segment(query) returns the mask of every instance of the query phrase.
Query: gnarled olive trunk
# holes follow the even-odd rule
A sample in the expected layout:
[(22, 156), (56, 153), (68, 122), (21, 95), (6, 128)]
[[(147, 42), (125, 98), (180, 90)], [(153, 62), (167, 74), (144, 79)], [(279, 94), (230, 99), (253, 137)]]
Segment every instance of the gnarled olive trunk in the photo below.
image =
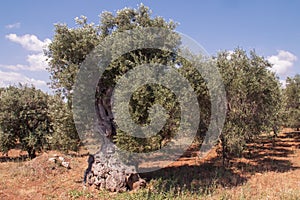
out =
[(101, 135), (102, 141), (101, 147), (99, 147), (99, 151), (94, 155), (93, 154), (93, 159), (89, 159), (89, 167), (86, 176), (86, 180), (89, 185), (94, 185), (101, 189), (106, 189), (113, 192), (122, 192), (128, 190), (133, 190), (138, 189), (145, 186), (145, 181), (138, 175), (136, 171), (135, 166), (130, 166), (124, 163), (120, 160), (116, 154), (114, 145), (113, 144), (113, 138), (116, 134), (116, 127), (114, 123), (111, 104), (112, 88), (107, 88), (102, 96), (97, 98), (96, 104), (96, 108), (98, 119), (97, 129)]

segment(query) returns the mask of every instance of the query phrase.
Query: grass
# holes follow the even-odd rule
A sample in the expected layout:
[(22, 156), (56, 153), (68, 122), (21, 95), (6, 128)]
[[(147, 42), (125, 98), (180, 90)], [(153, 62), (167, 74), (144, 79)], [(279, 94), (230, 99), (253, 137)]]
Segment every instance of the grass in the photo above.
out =
[(69, 195), (71, 199), (75, 199), (82, 198), (90, 199), (94, 198), (94, 194), (93, 194), (89, 192), (83, 191), (85, 190), (79, 190), (76, 189), (69, 191)]
[[(153, 200), (172, 199), (176, 200), (213, 199), (221, 199), (225, 200), (238, 199), (262, 199), (293, 200), (300, 199), (300, 132), (293, 132), (286, 130), (287, 133), (280, 134), (274, 147), (267, 138), (261, 138), (259, 143), (250, 144), (251, 156), (246, 152), (243, 158), (235, 158), (230, 161), (227, 168), (222, 167), (221, 160), (217, 156), (216, 152), (212, 151), (208, 157), (204, 160), (200, 161), (194, 156), (182, 158), (168, 167), (151, 173), (142, 174), (140, 175), (148, 181), (147, 187), (135, 192), (132, 191), (119, 194), (105, 191), (99, 191), (92, 187), (83, 188), (82, 181), (84, 171), (87, 166), (87, 155), (85, 151), (80, 154), (62, 155), (70, 161), (71, 169), (66, 169), (53, 163), (49, 163), (48, 159), (55, 154), (61, 154), (58, 152), (47, 152), (30, 161), (22, 158), (22, 152), (15, 150), (9, 153), (9, 159), (0, 157), (0, 199), (110, 199), (123, 200), (146, 199)], [(17, 158), (21, 156), (22, 160)]]

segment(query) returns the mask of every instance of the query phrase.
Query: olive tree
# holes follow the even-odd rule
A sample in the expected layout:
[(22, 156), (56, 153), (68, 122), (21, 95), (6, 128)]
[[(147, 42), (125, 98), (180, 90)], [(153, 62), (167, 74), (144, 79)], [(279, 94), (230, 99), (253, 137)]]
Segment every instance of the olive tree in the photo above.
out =
[(22, 149), (27, 151), (30, 158), (34, 158), (36, 156), (36, 152), (41, 150), (47, 146), (47, 137), (50, 132), (50, 120), (48, 114), (48, 95), (37, 89), (20, 84), (19, 87), (11, 86), (5, 89), (1, 92), (0, 105), (0, 150), (6, 153), (13, 148), (19, 143), (22, 147)]
[[(166, 22), (163, 18), (159, 17), (152, 18), (149, 9), (142, 5), (138, 9), (126, 8), (118, 11), (115, 15), (110, 12), (103, 12), (101, 15), (101, 21), (99, 25), (87, 22), (87, 18), (83, 16), (76, 19), (76, 27), (70, 28), (65, 24), (59, 24), (55, 25), (55, 33), (54, 38), (46, 53), (50, 59), (50, 65), (48, 69), (52, 80), (51, 85), (53, 89), (67, 99), (68, 104), (71, 109), (74, 88), (73, 88), (76, 77), (82, 65), (89, 53), (108, 36), (124, 31), (140, 27), (154, 27), (163, 28), (174, 31), (175, 25), (172, 21)], [(117, 59), (112, 61), (107, 68), (98, 82), (95, 99), (95, 106), (99, 122), (96, 126), (104, 136), (105, 134), (109, 141), (113, 141), (125, 149), (132, 147), (131, 151), (148, 151), (154, 148), (159, 148), (161, 142), (169, 137), (171, 133), (165, 134), (162, 133), (149, 139), (141, 140), (129, 137), (117, 128), (112, 117), (111, 102), (112, 89), (115, 84), (117, 79), (131, 69), (138, 65), (156, 61), (162, 64), (167, 64), (174, 61), (174, 52), (164, 52), (160, 50), (152, 49), (139, 49), (132, 52), (128, 52)], [(131, 111), (133, 119), (138, 123), (143, 124), (149, 122), (147, 112), (148, 108), (162, 99), (153, 97), (167, 91), (170, 99), (173, 99), (172, 94), (160, 86), (156, 85), (148, 85), (143, 87), (133, 95), (131, 102)], [(105, 188), (112, 190), (124, 190), (124, 182), (114, 186), (110, 187), (108, 183), (115, 182), (121, 178), (116, 175), (112, 177), (115, 173), (111, 173), (107, 179)], [(174, 51), (179, 43), (177, 36), (172, 36), (167, 42)], [(115, 52), (122, 46), (122, 41), (115, 41)], [(104, 162), (105, 158), (97, 159), (101, 154), (96, 154), (96, 162)], [(176, 115), (176, 108), (169, 106), (172, 114)], [(97, 184), (102, 187), (100, 183), (103, 178), (99, 177)], [(169, 127), (175, 127), (170, 120)], [(107, 181), (112, 178), (116, 181)], [(85, 97), (83, 95), (82, 103)], [(96, 183), (94, 178), (92, 182)]]
[(49, 97), (48, 106), (48, 114), (50, 121), (50, 133), (47, 139), (47, 141), (51, 149), (58, 150), (65, 152), (67, 152), (71, 150), (75, 151), (79, 150), (80, 141), (73, 120), (73, 114), (66, 103), (62, 99), (62, 97), (58, 95), (54, 95)]
[(298, 74), (293, 77), (288, 77), (286, 81), (286, 88), (284, 89), (285, 101), (285, 116), (286, 120), (285, 122), (286, 126), (288, 126), (292, 128), (296, 128), (298, 131), (300, 127), (300, 75)]
[(220, 52), (216, 58), (217, 64), (222, 75), (227, 94), (227, 116), (224, 128), (220, 138), (222, 148), (221, 153), (223, 157), (223, 161), (231, 155), (241, 155), (247, 144), (263, 132), (269, 132), (280, 127), (280, 114), (282, 103), (281, 99), (282, 99), (279, 80), (274, 73), (270, 71), (271, 64), (265, 59), (259, 56), (253, 51), (251, 51), (249, 56), (243, 49), (237, 49), (233, 52), (227, 52), (229, 51)]

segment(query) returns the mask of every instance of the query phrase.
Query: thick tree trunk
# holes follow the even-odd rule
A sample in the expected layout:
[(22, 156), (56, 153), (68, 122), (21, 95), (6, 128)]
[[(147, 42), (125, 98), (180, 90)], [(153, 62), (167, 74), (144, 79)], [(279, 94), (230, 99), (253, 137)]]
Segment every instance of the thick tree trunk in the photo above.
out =
[(96, 107), (98, 118), (99, 123), (97, 129), (100, 133), (103, 139), (103, 142), (99, 150), (95, 155), (91, 155), (88, 161), (89, 162), (89, 166), (85, 172), (85, 181), (90, 185), (94, 185), (99, 188), (108, 190), (114, 192), (122, 192), (128, 190), (126, 189), (133, 190), (138, 189), (141, 187), (145, 186), (145, 181), (138, 175), (136, 171), (135, 166), (130, 166), (125, 164), (119, 159), (117, 157), (114, 147), (112, 143), (113, 138), (116, 134), (116, 128), (113, 119), (111, 104), (112, 88), (108, 88), (103, 96), (102, 96), (97, 99)]

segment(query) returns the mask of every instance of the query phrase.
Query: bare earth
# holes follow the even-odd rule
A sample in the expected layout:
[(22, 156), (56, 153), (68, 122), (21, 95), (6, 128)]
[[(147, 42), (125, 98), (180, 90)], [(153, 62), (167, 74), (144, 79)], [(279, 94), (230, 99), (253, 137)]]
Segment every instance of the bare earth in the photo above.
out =
[[(300, 132), (296, 132), (290, 129), (285, 129), (276, 140), (274, 145), (271, 139), (264, 138), (250, 145), (250, 152), (245, 153), (245, 158), (236, 158), (229, 162), (227, 170), (223, 169), (220, 161), (214, 149), (203, 161), (198, 158), (196, 149), (191, 149), (184, 156), (167, 168), (151, 173), (142, 175), (148, 182), (152, 178), (165, 178), (179, 176), (176, 184), (180, 187), (186, 187), (187, 190), (192, 191), (196, 189), (215, 186), (214, 191), (205, 198), (215, 199), (300, 199)], [(103, 196), (99, 195), (99, 191), (91, 187), (84, 189), (82, 183), (83, 173), (87, 165), (87, 152), (83, 150), (79, 153), (64, 155), (58, 152), (53, 151), (42, 153), (36, 158), (32, 160), (27, 160), (24, 152), (17, 150), (13, 150), (9, 152), (8, 157), (0, 156), (0, 199), (33, 199), (113, 199), (116, 194), (107, 194)], [(55, 154), (62, 155), (70, 164), (71, 169), (67, 169), (54, 163), (47, 161)], [(152, 190), (151, 184), (148, 184), (148, 190)]]

